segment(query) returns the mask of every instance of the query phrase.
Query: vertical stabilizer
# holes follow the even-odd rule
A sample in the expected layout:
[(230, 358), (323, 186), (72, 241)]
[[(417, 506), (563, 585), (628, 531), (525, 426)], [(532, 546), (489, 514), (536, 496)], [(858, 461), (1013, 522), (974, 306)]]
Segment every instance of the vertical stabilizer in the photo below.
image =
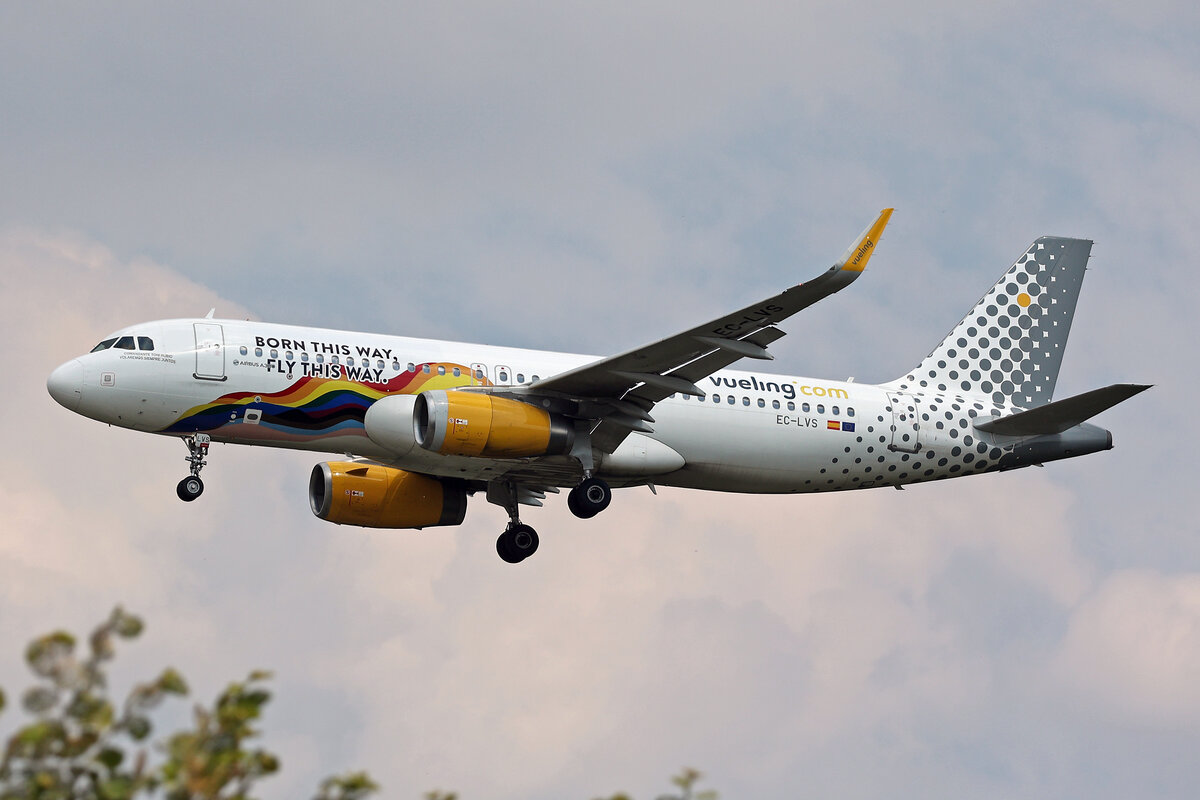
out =
[(998, 404), (1028, 408), (1043, 405), (1051, 401), (1092, 243), (1088, 240), (1044, 236), (1036, 241), (918, 367), (895, 382), (901, 391), (916, 393), (943, 393), (985, 395)]

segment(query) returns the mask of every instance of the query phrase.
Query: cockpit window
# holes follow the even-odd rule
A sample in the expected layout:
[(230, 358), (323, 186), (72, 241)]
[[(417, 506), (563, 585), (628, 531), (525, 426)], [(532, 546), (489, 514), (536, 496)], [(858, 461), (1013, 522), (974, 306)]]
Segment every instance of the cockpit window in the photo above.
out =
[(154, 350), (154, 345), (151, 338), (143, 336), (137, 337), (138, 347), (139, 350), (150, 351)]
[(104, 340), (95, 346), (90, 352), (94, 353), (111, 348), (117, 340), (116, 337)]
[(114, 348), (128, 350), (135, 350), (134, 337), (130, 336), (124, 336), (119, 338), (113, 346)]

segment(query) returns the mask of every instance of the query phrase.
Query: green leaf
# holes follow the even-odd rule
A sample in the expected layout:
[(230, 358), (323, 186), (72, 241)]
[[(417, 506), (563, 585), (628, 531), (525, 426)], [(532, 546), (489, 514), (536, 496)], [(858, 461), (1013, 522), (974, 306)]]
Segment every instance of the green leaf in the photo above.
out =
[(144, 625), (141, 619), (135, 615), (129, 614), (119, 607), (113, 611), (111, 622), (113, 629), (117, 635), (123, 638), (135, 638), (142, 632)]
[(115, 654), (115, 648), (112, 643), (111, 629), (107, 626), (99, 626), (92, 634), (89, 641), (94, 658), (99, 661), (111, 659)]
[(132, 779), (127, 776), (118, 776), (98, 783), (98, 793), (100, 800), (127, 800), (133, 797), (135, 787)]
[(17, 752), (28, 757), (49, 752), (55, 743), (62, 744), (65, 737), (65, 731), (61, 723), (55, 720), (43, 720), (27, 726), (17, 731), (10, 741), (10, 746)]
[(31, 714), (39, 715), (52, 709), (58, 702), (58, 692), (52, 689), (38, 686), (28, 689), (22, 697), (22, 705)]
[(56, 631), (32, 641), (26, 651), (26, 660), (32, 670), (38, 675), (44, 677), (53, 677), (58, 671), (65, 660), (72, 655), (76, 640), (70, 634), (63, 631)]
[(116, 748), (106, 747), (96, 755), (95, 760), (107, 768), (111, 771), (115, 771), (124, 758), (124, 753)]
[[(327, 778), (322, 783), (316, 800), (360, 800), (379, 790), (379, 786), (374, 782), (366, 772), (359, 771)], [(456, 800), (456, 795), (452, 793), (433, 792), (425, 795), (426, 800)]]
[(125, 729), (134, 740), (140, 741), (146, 738), (149, 734), (151, 730), (151, 723), (147, 718), (140, 716), (134, 716), (127, 719), (124, 725)]
[(94, 744), (98, 741), (99, 737), (94, 731), (88, 731), (75, 736), (66, 738), (61, 751), (61, 755), (66, 759), (74, 760), (90, 750)]
[(111, 725), (114, 717), (114, 711), (110, 702), (105, 698), (96, 696), (88, 692), (79, 692), (64, 712), (71, 718), (77, 720), (85, 727), (97, 729), (106, 729)]
[(275, 755), (265, 751), (260, 751), (255, 754), (256, 767), (261, 774), (271, 774), (277, 772), (280, 767), (280, 759)]
[(186, 682), (180, 673), (173, 668), (167, 668), (160, 676), (157, 681), (157, 686), (163, 693), (173, 694), (184, 696), (188, 694), (189, 689)]

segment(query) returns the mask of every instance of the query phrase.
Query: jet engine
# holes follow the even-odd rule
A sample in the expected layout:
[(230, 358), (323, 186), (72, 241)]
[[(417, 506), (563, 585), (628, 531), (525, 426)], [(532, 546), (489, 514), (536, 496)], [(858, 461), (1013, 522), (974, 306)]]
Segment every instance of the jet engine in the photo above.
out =
[(568, 454), (574, 442), (574, 428), (569, 420), (527, 403), (480, 393), (438, 390), (420, 393), (414, 411), (414, 426), (417, 443), (427, 450), (449, 455), (508, 458)]
[(376, 528), (416, 528), (459, 525), (465, 518), (467, 499), (465, 487), (459, 484), (376, 464), (345, 462), (328, 462), (315, 465), (310, 478), (309, 493), (310, 505), (316, 517), (338, 524), (347, 524)]

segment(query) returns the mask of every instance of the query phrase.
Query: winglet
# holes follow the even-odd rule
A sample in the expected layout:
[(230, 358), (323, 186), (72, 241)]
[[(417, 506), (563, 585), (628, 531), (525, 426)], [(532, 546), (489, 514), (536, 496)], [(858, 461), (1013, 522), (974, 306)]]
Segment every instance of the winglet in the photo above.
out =
[(893, 208), (886, 208), (881, 211), (880, 215), (847, 250), (840, 261), (835, 266), (843, 271), (860, 272), (864, 269), (881, 237), (883, 232), (887, 225), (894, 210)]

